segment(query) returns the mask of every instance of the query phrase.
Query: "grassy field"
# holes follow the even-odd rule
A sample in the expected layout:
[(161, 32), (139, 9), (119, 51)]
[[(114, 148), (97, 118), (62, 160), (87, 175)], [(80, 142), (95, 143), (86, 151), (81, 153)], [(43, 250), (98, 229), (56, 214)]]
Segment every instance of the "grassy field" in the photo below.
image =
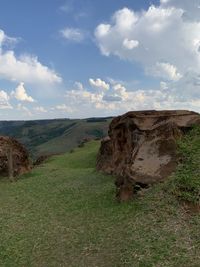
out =
[[(115, 201), (115, 190), (112, 177), (95, 172), (95, 160), (99, 142), (89, 142), (85, 147), (76, 149), (74, 153), (53, 157), (46, 163), (35, 169), (30, 174), (24, 175), (18, 182), (10, 184), (6, 179), (0, 179), (0, 266), (22, 267), (55, 267), (59, 266), (74, 267), (120, 267), (124, 266), (137, 267), (172, 267), (200, 267), (200, 215), (186, 210), (174, 192), (180, 192), (182, 180), (178, 179), (174, 184), (172, 192), (168, 188), (171, 181), (153, 187), (143, 196), (137, 197), (130, 203), (120, 204)], [(195, 161), (200, 165), (200, 148), (191, 153), (196, 153)], [(183, 140), (184, 148), (187, 140)], [(178, 170), (179, 176), (182, 171)]]

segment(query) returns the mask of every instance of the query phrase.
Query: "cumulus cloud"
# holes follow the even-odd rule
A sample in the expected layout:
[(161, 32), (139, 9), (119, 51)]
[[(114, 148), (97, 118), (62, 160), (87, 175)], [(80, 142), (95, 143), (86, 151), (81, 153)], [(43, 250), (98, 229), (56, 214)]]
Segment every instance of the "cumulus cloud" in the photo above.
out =
[[(160, 83), (160, 88), (141, 90), (132, 88), (132, 90), (118, 89), (118, 95), (122, 99), (120, 103), (118, 102), (117, 106), (126, 107), (130, 109), (163, 108), (185, 108), (200, 111), (199, 103), (200, 97), (200, 28), (200, 14), (199, 1), (195, 0), (160, 0), (160, 4), (156, 5), (150, 5), (147, 9), (140, 12), (126, 8), (116, 11), (112, 16), (109, 22), (98, 25), (95, 31), (96, 42), (102, 54), (106, 56), (115, 55), (121, 59), (133, 62), (139, 62), (144, 69), (145, 74), (157, 78)], [(113, 98), (104, 95), (103, 100), (115, 100), (115, 94), (117, 90), (113, 87), (115, 93), (112, 92)], [(131, 105), (130, 100), (131, 98), (133, 103)]]
[(69, 108), (70, 106), (73, 110), (75, 106), (76, 108), (75, 112), (76, 111), (79, 110), (83, 111), (83, 110), (92, 108), (95, 109), (97, 108), (98, 103), (100, 103), (103, 101), (104, 93), (107, 90), (96, 90), (93, 92), (87, 88), (81, 87), (83, 88), (78, 88), (70, 90), (67, 90), (65, 96), (67, 103), (69, 103), (67, 107)]
[(185, 19), (185, 13), (189, 14), (197, 5), (197, 1), (193, 0), (189, 1), (184, 1), (173, 0), (169, 1), (164, 1), (158, 6), (151, 5), (146, 11), (136, 12), (128, 8), (124, 8), (114, 13), (109, 23), (103, 23), (97, 26), (95, 33), (96, 41), (102, 54), (107, 56), (112, 55), (116, 55), (122, 59), (141, 63), (148, 74), (155, 74), (155, 72), (149, 72), (149, 69), (156, 69), (156, 75), (163, 79), (179, 80), (183, 74), (189, 70), (200, 70), (200, 15), (194, 20)]
[(81, 82), (77, 82), (77, 81), (74, 83), (74, 87), (79, 90), (83, 90), (84, 88), (82, 83)]
[(55, 83), (59, 83), (62, 81), (61, 77), (52, 70), (51, 70), (46, 66), (42, 65), (38, 60), (37, 57), (35, 57), (28, 55), (23, 55), (18, 58), (15, 56), (14, 51), (8, 51), (0, 53), (0, 77), (11, 81), (18, 81), (18, 82), (22, 80), (25, 82), (34, 84), (35, 83), (51, 84)]
[(34, 100), (31, 96), (30, 97), (27, 93), (23, 82), (22, 82), (16, 87), (15, 91), (13, 91), (11, 92), (11, 96), (15, 97), (17, 100), (21, 101), (30, 102), (34, 102)]
[(166, 82), (161, 81), (160, 84), (160, 88), (161, 90), (165, 90), (168, 89), (168, 86)]
[(89, 80), (90, 85), (94, 87), (106, 90), (109, 90), (109, 86), (110, 88), (109, 84), (104, 81), (100, 79), (99, 78), (95, 80), (91, 78)]
[(119, 83), (117, 83), (113, 85), (113, 90), (114, 88), (115, 93), (123, 99), (127, 99), (128, 97), (127, 89), (121, 84)]
[(176, 81), (180, 80), (182, 77), (182, 76), (178, 71), (176, 67), (166, 62), (157, 62), (153, 67), (149, 69), (149, 73), (150, 73), (156, 77), (160, 77), (167, 80)]
[(131, 30), (134, 25), (137, 21), (138, 19), (136, 13), (135, 13), (131, 10), (127, 8), (125, 8), (120, 10), (119, 10), (114, 14), (112, 19), (115, 24), (116, 24), (117, 28), (119, 28), (120, 31), (125, 31), (127, 32)]
[(51, 69), (39, 62), (38, 57), (26, 54), (20, 55), (18, 58), (13, 50), (6, 50), (1, 48), (4, 43), (12, 43), (16, 42), (16, 38), (9, 37), (0, 29), (0, 78), (9, 80), (10, 81), (15, 81), (19, 82), (23, 80), (23, 81), (27, 83), (38, 84), (46, 84), (50, 85), (56, 83), (61, 83), (62, 79), (55, 71)]
[[(109, 90), (99, 90), (91, 91), (90, 87), (85, 87), (78, 89), (67, 90), (65, 95), (67, 104), (63, 106), (63, 111), (67, 106), (67, 109), (73, 109), (73, 114), (78, 114), (75, 116), (82, 116), (82, 114), (88, 114), (88, 116), (116, 115), (131, 110), (142, 110), (155, 109), (159, 110), (164, 109), (186, 109), (195, 110), (200, 112), (200, 93), (199, 89), (200, 83), (200, 74), (198, 80), (193, 78), (197, 76), (189, 74), (177, 81), (161, 81), (157, 88), (145, 90), (143, 89), (131, 88), (127, 89), (122, 83), (109, 79)], [(183, 84), (187, 84), (187, 85), (183, 90)], [(193, 82), (193, 88), (190, 87)]]
[(139, 42), (136, 40), (130, 40), (126, 38), (125, 40), (124, 38), (123, 45), (124, 47), (130, 50), (131, 50), (139, 46)]
[(0, 90), (0, 109), (12, 109), (12, 107), (10, 103), (9, 102), (10, 97), (9, 96), (4, 90)]
[(61, 30), (60, 31), (61, 36), (67, 40), (70, 41), (79, 42), (83, 41), (85, 37), (85, 33), (80, 29), (76, 28), (71, 28), (67, 27)]
[(165, 0), (161, 0), (160, 3), (165, 7), (174, 6), (175, 8), (179, 8), (183, 9), (184, 13), (183, 14), (183, 19), (193, 21), (199, 21), (200, 15), (200, 4), (199, 0)]
[[(95, 111), (96, 110), (103, 110), (101, 111), (110, 110), (119, 110), (120, 108), (124, 109), (124, 107), (128, 108), (128, 106), (126, 106), (128, 99), (131, 100), (132, 96), (122, 84), (118, 83), (115, 83), (113, 80), (112, 84), (111, 84), (104, 82), (107, 85), (105, 90), (90, 91), (90, 89), (88, 88), (82, 88), (74, 90), (68, 90), (65, 95), (66, 99), (69, 104), (67, 107), (72, 106), (70, 107), (78, 106), (79, 110), (84, 110), (84, 108)], [(98, 84), (98, 89), (102, 83)], [(91, 86), (91, 82), (89, 79), (89, 83)], [(101, 78), (99, 80), (102, 82)]]
[(65, 96), (68, 102), (69, 103), (73, 106), (79, 106), (77, 107), (81, 108), (81, 106), (86, 105), (87, 107), (88, 103), (93, 104), (95, 104), (101, 101), (104, 95), (103, 93), (99, 92), (90, 92), (89, 90), (85, 89), (83, 90), (70, 90), (66, 92)]
[(62, 105), (58, 105), (54, 108), (53, 109), (53, 110), (57, 110), (65, 113), (72, 113), (74, 110), (72, 107), (68, 106), (65, 104), (60, 104)]
[(36, 107), (33, 109), (37, 112), (42, 113), (46, 113), (47, 111), (44, 107), (40, 106)]
[(5, 45), (11, 45), (16, 44), (19, 40), (19, 38), (10, 37), (6, 35), (4, 31), (0, 29), (0, 50), (2, 46)]

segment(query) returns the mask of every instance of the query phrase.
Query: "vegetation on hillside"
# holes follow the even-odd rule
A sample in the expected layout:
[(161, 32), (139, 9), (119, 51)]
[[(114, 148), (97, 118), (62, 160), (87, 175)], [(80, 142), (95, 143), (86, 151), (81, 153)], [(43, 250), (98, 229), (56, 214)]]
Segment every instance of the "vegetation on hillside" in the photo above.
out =
[(168, 185), (169, 190), (176, 196), (181, 200), (192, 203), (195, 205), (200, 205), (200, 126), (196, 126), (178, 142), (178, 147), (180, 155), (182, 159), (182, 163), (178, 167), (176, 173), (172, 176), (170, 181)]
[[(184, 156), (183, 163), (170, 181), (165, 184), (159, 184), (149, 189), (144, 196), (138, 196), (130, 203), (120, 204), (115, 201), (115, 191), (113, 177), (95, 172), (95, 164), (96, 156), (99, 146), (99, 142), (95, 141), (88, 143), (83, 147), (77, 149), (73, 152), (51, 158), (44, 164), (34, 170), (29, 174), (22, 176), (18, 182), (10, 184), (6, 179), (0, 179), (0, 266), (42, 266), (54, 267), (58, 266), (75, 267), (95, 266), (102, 267), (120, 267), (124, 266), (137, 267), (179, 267), (191, 267), (200, 266), (200, 239), (199, 235), (200, 213), (187, 213), (177, 196), (186, 197), (185, 193), (188, 189), (192, 197), (191, 188), (199, 187), (198, 176), (200, 161), (199, 129), (195, 129), (181, 141), (180, 148)], [(173, 188), (172, 192), (165, 188), (173, 179)]]
[(4, 135), (16, 138), (19, 141), (26, 146), (29, 151), (32, 158), (34, 159), (40, 156), (45, 155), (59, 154), (67, 152), (76, 147), (86, 138), (91, 139), (101, 138), (107, 135), (108, 126), (112, 118), (90, 118), (92, 119), (72, 120), (68, 119), (46, 120), (24, 121), (0, 121), (0, 135)]

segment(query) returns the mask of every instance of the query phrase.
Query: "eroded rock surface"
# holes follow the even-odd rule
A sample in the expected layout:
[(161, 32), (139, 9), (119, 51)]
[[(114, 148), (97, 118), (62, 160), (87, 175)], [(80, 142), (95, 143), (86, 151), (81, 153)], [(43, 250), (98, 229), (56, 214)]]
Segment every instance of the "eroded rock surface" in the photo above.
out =
[(27, 150), (16, 140), (12, 138), (3, 136), (0, 136), (0, 176), (8, 175), (8, 152), (10, 148), (12, 152), (13, 162), (13, 172), (14, 176), (16, 176), (24, 173), (29, 171), (30, 170), (30, 166), (29, 157)]
[(135, 186), (138, 185), (142, 187), (151, 184), (162, 181), (174, 171), (178, 162), (178, 158), (176, 146), (176, 140), (180, 137), (195, 124), (200, 124), (200, 115), (194, 112), (177, 110), (175, 111), (147, 111), (129, 112), (121, 116), (114, 118), (109, 127), (109, 136), (102, 141), (99, 153), (97, 159), (97, 169), (109, 174), (113, 174), (117, 176), (116, 185), (118, 189), (117, 194), (118, 199), (125, 201), (132, 198)]

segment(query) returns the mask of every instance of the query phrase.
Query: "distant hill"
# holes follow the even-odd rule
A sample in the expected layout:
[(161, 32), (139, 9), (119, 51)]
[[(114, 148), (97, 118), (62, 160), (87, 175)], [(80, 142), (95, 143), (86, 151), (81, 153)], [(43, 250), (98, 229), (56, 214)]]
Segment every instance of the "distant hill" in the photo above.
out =
[(16, 138), (19, 141), (26, 146), (30, 153), (32, 158), (36, 158), (42, 155), (47, 155), (58, 154), (66, 152), (76, 147), (85, 139), (96, 139), (101, 138), (107, 135), (108, 127), (112, 117), (105, 118), (99, 118), (77, 119), (60, 119), (46, 120), (24, 121), (0, 121), (0, 135), (4, 135)]

